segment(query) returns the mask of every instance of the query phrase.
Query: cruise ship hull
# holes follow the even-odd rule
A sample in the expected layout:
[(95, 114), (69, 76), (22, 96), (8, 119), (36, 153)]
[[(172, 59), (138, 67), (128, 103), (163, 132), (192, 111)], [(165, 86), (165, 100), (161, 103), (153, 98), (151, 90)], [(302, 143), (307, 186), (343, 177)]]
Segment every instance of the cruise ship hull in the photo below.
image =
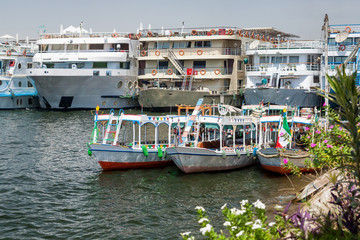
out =
[(157, 111), (162, 111), (176, 108), (176, 106), (181, 104), (194, 106), (199, 98), (203, 98), (203, 104), (225, 104), (234, 106), (238, 107), (241, 106), (242, 100), (242, 95), (224, 94), (211, 94), (206, 91), (198, 91), (178, 90), (162, 89), (154, 88), (152, 89), (142, 90), (139, 95), (139, 104), (145, 109)]
[[(94, 109), (99, 105), (102, 109), (121, 108), (131, 108), (138, 107), (138, 103), (133, 89), (129, 90), (126, 88), (127, 84), (127, 79), (131, 77), (117, 76), (31, 76), (37, 88), (41, 107), (49, 109)], [(118, 88), (119, 81), (123, 82), (121, 88)]]
[(287, 89), (265, 88), (246, 88), (244, 94), (245, 104), (250, 105), (254, 105), (258, 104), (263, 101), (263, 103), (268, 103), (278, 105), (284, 105), (300, 107), (317, 107), (322, 106), (323, 101), (324, 101), (322, 97), (317, 94), (317, 92), (304, 89)]

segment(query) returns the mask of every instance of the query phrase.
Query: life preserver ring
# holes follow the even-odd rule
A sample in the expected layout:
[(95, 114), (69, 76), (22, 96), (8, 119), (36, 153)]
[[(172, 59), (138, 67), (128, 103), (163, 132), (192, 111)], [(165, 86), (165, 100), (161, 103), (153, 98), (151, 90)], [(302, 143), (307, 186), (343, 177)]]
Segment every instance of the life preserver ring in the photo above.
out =
[(342, 44), (342, 45), (339, 46), (339, 50), (341, 51), (345, 51), (346, 50), (346, 46)]
[(265, 41), (265, 35), (262, 35), (261, 40), (264, 41)]
[(205, 69), (201, 69), (200, 72), (201, 75), (205, 75), (206, 74), (206, 70)]
[(119, 36), (119, 34), (117, 33), (113, 33), (112, 36), (114, 38), (118, 38)]
[(241, 37), (243, 37), (243, 34), (241, 29), (238, 31), (238, 35)]
[(220, 74), (220, 70), (219, 69), (215, 69), (214, 72), (217, 76), (218, 75)]
[(141, 33), (140, 32), (136, 35), (136, 36), (138, 40), (141, 36)]
[(249, 33), (247, 32), (246, 31), (244, 36), (246, 37), (249, 37)]
[(347, 26), (345, 29), (345, 32), (346, 30), (349, 34), (351, 31), (351, 27)]
[(256, 39), (260, 40), (260, 34), (257, 34), (256, 37)]
[(168, 69), (167, 73), (169, 74), (167, 75), (172, 75), (173, 74), (173, 70), (172, 69)]
[(129, 39), (132, 39), (132, 34), (129, 34)]
[(182, 56), (184, 55), (184, 51), (183, 50), (179, 50), (179, 55)]
[(26, 56), (27, 53), (25, 49), (22, 54), (24, 55), (22, 56)]
[(203, 53), (203, 51), (199, 49), (198, 51), (197, 49), (197, 54), (200, 55), (204, 54)]
[(43, 37), (46, 39), (50, 38), (50, 35), (47, 34)]
[(192, 30), (191, 34), (194, 36), (197, 35), (197, 31), (196, 30)]
[(215, 35), (216, 34), (216, 30), (215, 29), (211, 29), (210, 32), (211, 35)]
[(152, 37), (153, 35), (151, 31), (148, 31), (147, 35), (148, 37)]
[(141, 52), (141, 56), (146, 56), (147, 52), (148, 51), (142, 50)]
[(173, 34), (171, 30), (169, 30), (170, 36), (169, 34), (170, 38)]
[(155, 69), (152, 70), (152, 75), (156, 75), (157, 74), (157, 70)]
[(6, 53), (7, 56), (11, 56), (12, 53), (11, 50), (7, 50)]
[(233, 30), (231, 29), (228, 30), (228, 35), (233, 35)]
[(255, 37), (255, 35), (253, 31), (251, 34), (251, 38), (254, 39)]
[(156, 50), (155, 53), (156, 56), (159, 56), (160, 55), (160, 51), (158, 50)]

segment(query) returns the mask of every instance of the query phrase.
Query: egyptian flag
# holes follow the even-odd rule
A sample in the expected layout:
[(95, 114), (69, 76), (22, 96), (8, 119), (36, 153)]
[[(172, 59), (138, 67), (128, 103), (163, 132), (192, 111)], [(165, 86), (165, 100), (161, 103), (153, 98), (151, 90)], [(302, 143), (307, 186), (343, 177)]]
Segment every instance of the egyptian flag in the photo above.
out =
[(277, 141), (276, 148), (282, 148), (287, 146), (287, 144), (289, 144), (291, 140), (291, 132), (289, 128), (286, 116), (286, 114), (283, 118), (283, 123), (281, 129), (279, 130), (278, 137)]

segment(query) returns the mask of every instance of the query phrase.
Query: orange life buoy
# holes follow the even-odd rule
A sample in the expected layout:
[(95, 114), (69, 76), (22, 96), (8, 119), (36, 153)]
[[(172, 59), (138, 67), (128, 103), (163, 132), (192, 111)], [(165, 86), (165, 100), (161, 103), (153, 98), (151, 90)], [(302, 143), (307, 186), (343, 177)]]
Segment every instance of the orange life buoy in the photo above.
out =
[(152, 70), (152, 75), (156, 75), (157, 74), (157, 70), (155, 69)]
[(141, 33), (140, 32), (136, 35), (137, 37), (138, 40), (141, 36)]
[(148, 37), (152, 37), (152, 35), (153, 35), (151, 31), (148, 31), (147, 35)]
[(197, 35), (197, 31), (196, 30), (192, 30), (191, 34), (194, 36)]
[(246, 37), (249, 37), (249, 33), (247, 32), (246, 31), (244, 36)]
[(112, 36), (114, 38), (118, 38), (119, 36), (119, 34), (117, 33), (113, 33)]
[(267, 38), (267, 42), (268, 40), (270, 43), (270, 39), (271, 39), (269, 35)]
[(201, 75), (205, 75), (206, 74), (206, 70), (205, 69), (201, 69), (200, 72)]
[(265, 35), (262, 35), (261, 40), (264, 41), (265, 41)]
[(241, 29), (238, 31), (238, 35), (241, 37), (243, 37), (243, 34)]
[(179, 50), (179, 55), (182, 56), (184, 55), (184, 51), (183, 50)]
[(231, 29), (228, 30), (228, 35), (233, 35), (233, 30)]
[(351, 27), (347, 26), (345, 29), (345, 31), (349, 32), (350, 34), (351, 30)]
[(254, 31), (252, 34), (251, 32), (251, 38), (254, 39), (255, 37)]
[(169, 36), (171, 37), (173, 35), (172, 31), (169, 30), (169, 34), (170, 32)]
[(342, 44), (342, 45), (339, 46), (339, 49), (340, 51), (344, 51), (346, 48), (346, 46)]
[(146, 56), (147, 52), (144, 50), (141, 51), (141, 56)]
[(156, 56), (159, 56), (160, 55), (160, 51), (156, 50), (155, 53)]
[(6, 53), (7, 56), (11, 56), (12, 53), (11, 50), (7, 50)]
[(260, 34), (257, 34), (256, 37), (256, 39), (260, 40)]
[(214, 72), (217, 76), (218, 75), (220, 74), (220, 70), (219, 69), (215, 69)]
[(169, 74), (167, 75), (172, 75), (173, 74), (173, 70), (172, 69), (168, 69), (167, 73)]
[(199, 49), (198, 51), (197, 49), (197, 54), (200, 55), (204, 54), (203, 53), (203, 51)]
[(25, 49), (22, 54), (24, 55), (22, 56), (26, 56), (27, 53)]
[(216, 30), (215, 29), (211, 29), (210, 31), (211, 35), (215, 35), (216, 34)]

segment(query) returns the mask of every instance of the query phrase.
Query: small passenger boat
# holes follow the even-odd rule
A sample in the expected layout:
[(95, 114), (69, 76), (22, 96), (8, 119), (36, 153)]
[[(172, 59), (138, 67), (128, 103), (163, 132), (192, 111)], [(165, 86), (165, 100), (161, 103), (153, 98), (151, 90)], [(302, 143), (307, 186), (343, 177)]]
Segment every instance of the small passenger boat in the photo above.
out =
[[(181, 138), (179, 137), (178, 145), (174, 146), (170, 146), (167, 150), (167, 154), (175, 163), (180, 170), (186, 173), (204, 172), (237, 169), (249, 166), (257, 163), (257, 159), (253, 158), (254, 148), (256, 152), (257, 134), (257, 125), (253, 117), (243, 116), (199, 116), (195, 109), (193, 115), (186, 118), (182, 117), (178, 118), (174, 117), (170, 119), (173, 125), (185, 124), (186, 126)], [(236, 111), (234, 107), (228, 106), (219, 106), (220, 112)]]
[(116, 117), (114, 110), (110, 110), (110, 114), (100, 115), (98, 113), (99, 108), (97, 107), (91, 141), (88, 145), (88, 153), (96, 158), (103, 170), (131, 169), (140, 168), (150, 168), (161, 167), (173, 164), (173, 162), (165, 156), (166, 147), (169, 147), (169, 116), (154, 116), (125, 114), (121, 109)]

